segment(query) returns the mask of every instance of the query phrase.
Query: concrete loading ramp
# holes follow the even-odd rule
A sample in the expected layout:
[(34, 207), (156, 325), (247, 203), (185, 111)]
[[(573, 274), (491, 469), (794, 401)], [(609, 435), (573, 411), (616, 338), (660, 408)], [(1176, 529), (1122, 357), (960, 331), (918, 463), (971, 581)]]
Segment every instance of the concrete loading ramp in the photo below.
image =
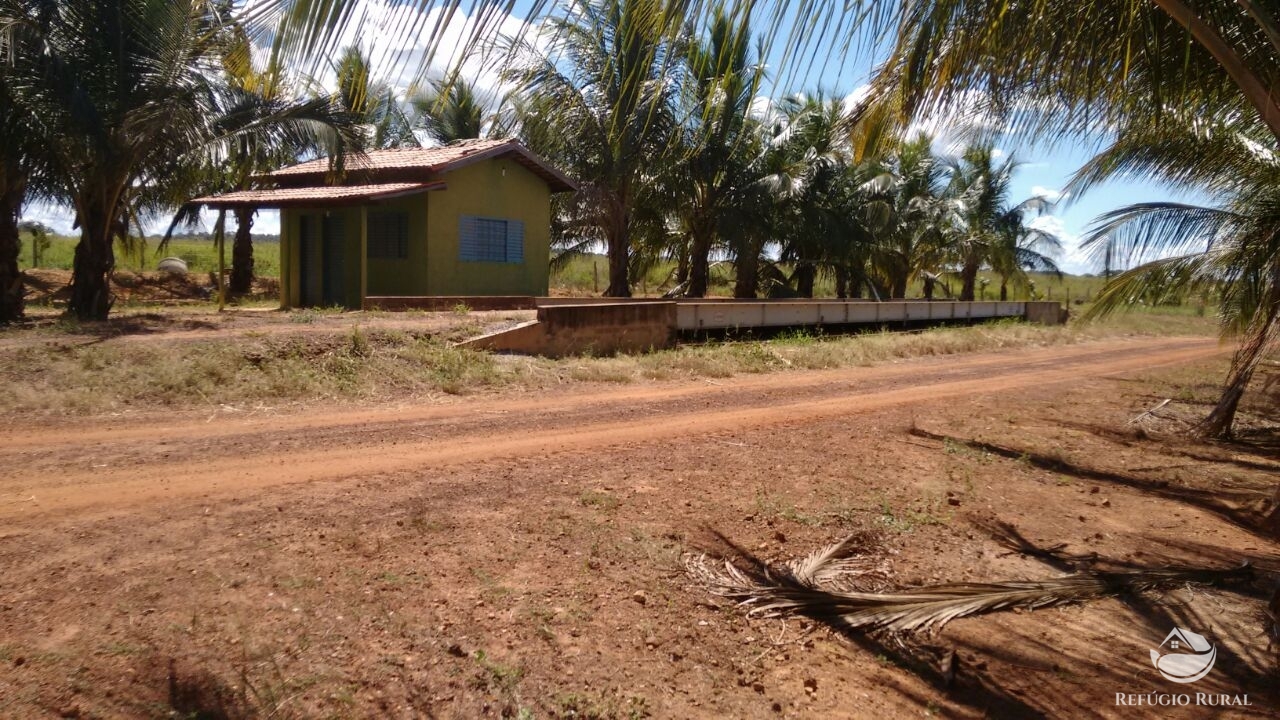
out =
[(759, 329), (763, 330), (832, 326), (840, 327), (911, 326), (1015, 318), (1050, 325), (1064, 323), (1066, 314), (1059, 303), (1050, 301), (974, 302), (946, 301), (736, 301), (724, 300), (628, 301), (592, 299), (583, 303), (559, 299), (539, 299), (537, 320), (460, 343), (460, 347), (556, 357), (578, 354), (601, 354), (645, 352), (673, 346), (680, 334)]

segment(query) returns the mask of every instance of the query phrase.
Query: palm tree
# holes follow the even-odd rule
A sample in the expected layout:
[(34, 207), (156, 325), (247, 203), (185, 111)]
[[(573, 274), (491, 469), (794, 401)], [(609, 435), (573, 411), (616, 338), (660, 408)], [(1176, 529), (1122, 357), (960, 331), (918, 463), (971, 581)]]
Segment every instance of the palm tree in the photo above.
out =
[(33, 124), (12, 96), (7, 76), (9, 66), (6, 62), (0, 72), (0, 106), (4, 113), (0, 120), (0, 326), (22, 319), (24, 312), (24, 297), (23, 276), (19, 268), (20, 243), (19, 224), (21, 212), (31, 174), (32, 151), (27, 147), (27, 139), (31, 137), (30, 128)]
[[(1188, 138), (1173, 144), (1166, 131), (1204, 133), (1207, 125), (1186, 118), (1210, 118), (1233, 129), (1215, 134), (1216, 151), (1231, 133), (1248, 137), (1257, 152), (1273, 155), (1280, 151), (1280, 32), (1274, 7), (1254, 0), (1206, 0), (1193, 5), (1182, 0), (1086, 0), (1075, 3), (929, 0), (904, 6), (896, 49), (877, 82), (883, 95), (905, 97), (905, 108), (928, 112), (973, 103), (1012, 122), (1001, 124), (1019, 135), (1046, 134), (1052, 138), (1093, 131), (1111, 134), (1120, 127), (1119, 144), (1102, 159), (1180, 184), (1205, 184), (1218, 190), (1217, 214), (1179, 206), (1139, 205), (1106, 217), (1091, 238), (1099, 253), (1124, 248), (1126, 241), (1108, 237), (1104, 228), (1123, 225), (1147, 242), (1128, 246), (1130, 258), (1154, 259), (1153, 253), (1188, 249), (1183, 243), (1190, 237), (1206, 243), (1214, 237), (1213, 250), (1162, 265), (1146, 264), (1118, 276), (1107, 295), (1115, 305), (1142, 282), (1206, 286), (1211, 278), (1263, 282), (1260, 269), (1278, 260), (1253, 254), (1266, 252), (1266, 242), (1249, 242), (1233, 253), (1215, 233), (1227, 231), (1232, 214), (1251, 219), (1234, 221), (1240, 237), (1265, 235), (1264, 197), (1250, 197), (1258, 191), (1257, 176), (1205, 171), (1223, 167), (1223, 159), (1169, 149), (1194, 147)], [(1227, 314), (1251, 319), (1218, 405), (1198, 431), (1208, 435), (1229, 435), (1234, 410), (1272, 330), (1263, 294), (1252, 293), (1257, 300)], [(1028, 28), (1064, 28), (1070, 31), (1049, 42)], [(1252, 209), (1238, 206), (1248, 197), (1260, 203)], [(1155, 228), (1173, 231), (1158, 243)], [(1193, 229), (1192, 217), (1209, 223)], [(1247, 180), (1230, 188), (1237, 177)], [(1093, 172), (1107, 167), (1095, 162)]]
[[(255, 68), (246, 38), (240, 36), (224, 58), (226, 85), (221, 90), (214, 133), (235, 138), (228, 144), (207, 145), (208, 154), (197, 163), (194, 157), (183, 171), (172, 175), (165, 181), (169, 204), (181, 207), (171, 223), (170, 232), (180, 224), (199, 224), (201, 207), (186, 204), (187, 198), (253, 188), (264, 175), (309, 154), (341, 155), (344, 149), (360, 149), (362, 140), (359, 120), (340, 108), (334, 97), (315, 96), (298, 99), (277, 59), (269, 58), (265, 67)], [(255, 275), (252, 229), (257, 209), (241, 206), (232, 211), (237, 225), (232, 248), (232, 262), (228, 290), (233, 295), (250, 293)]]
[(549, 39), (544, 49), (522, 42), (513, 49), (517, 60), (505, 76), (517, 84), (528, 105), (527, 112), (557, 131), (538, 138), (547, 144), (533, 149), (565, 166), (581, 183), (569, 209), (582, 233), (603, 240), (609, 257), (609, 283), (606, 296), (630, 297), (630, 259), (638, 205), (647, 186), (654, 184), (675, 126), (673, 103), (677, 85), (668, 75), (679, 59), (672, 40), (681, 19), (661, 0), (573, 0), (564, 13), (548, 20)]
[(1001, 299), (1007, 299), (1007, 282), (1026, 266), (1057, 270), (1051, 259), (1037, 250), (1055, 247), (1056, 239), (1026, 224), (1026, 214), (1030, 212), (1043, 213), (1052, 206), (1044, 196), (1033, 196), (1011, 207), (1008, 200), (1013, 174), (1020, 165), (1011, 157), (998, 164), (991, 144), (977, 144), (967, 148), (960, 158), (950, 163), (949, 195), (956, 204), (962, 222), (951, 238), (951, 248), (959, 267), (961, 289), (958, 300), (974, 301), (978, 272), (986, 264), (1001, 274)]
[(810, 97), (793, 96), (780, 103), (780, 116), (772, 136), (773, 156), (767, 160), (773, 170), (767, 179), (775, 199), (775, 237), (781, 244), (780, 259), (791, 265), (796, 294), (812, 298), (818, 272), (828, 271), (836, 276), (837, 294), (844, 297), (865, 283), (865, 265), (872, 240), (868, 210), (878, 186), (873, 180), (882, 173), (875, 162), (856, 162), (851, 141), (860, 117), (839, 98), (827, 99), (820, 93)]
[(829, 100), (819, 94), (813, 97), (795, 96), (786, 99), (782, 109), (786, 119), (786, 130), (783, 139), (791, 176), (777, 186), (785, 222), (780, 224), (780, 259), (792, 266), (791, 277), (799, 297), (812, 297), (818, 271), (825, 257), (827, 248), (835, 244), (849, 216), (836, 200), (838, 183), (843, 174), (847, 158), (845, 141), (849, 134), (846, 125), (847, 118), (838, 100)]
[(447, 144), (458, 140), (480, 138), (485, 134), (486, 116), (485, 107), (476, 94), (474, 85), (461, 79), (445, 80), (431, 81), (432, 92), (413, 94), (409, 102), (413, 110), (413, 125), (423, 131), (434, 141), (440, 144)]
[(763, 66), (750, 60), (750, 12), (743, 12), (736, 21), (721, 8), (717, 8), (705, 38), (689, 42), (685, 52), (688, 74), (686, 139), (689, 155), (677, 165), (680, 169), (677, 185), (683, 190), (679, 210), (688, 239), (688, 297), (703, 297), (707, 293), (709, 278), (709, 258), (715, 241), (724, 239), (734, 219), (750, 209), (742, 204), (751, 196), (745, 190), (757, 179), (752, 171), (755, 158), (757, 124), (751, 117), (751, 106), (764, 74)]
[(1062, 274), (1054, 258), (1062, 249), (1061, 239), (1046, 230), (1025, 226), (1011, 226), (994, 236), (989, 259), (990, 268), (1000, 277), (1000, 301), (1007, 301), (1009, 287), (1011, 283), (1025, 288), (1031, 282), (1027, 272), (1049, 273), (1060, 278)]
[(210, 156), (226, 157), (238, 151), (238, 140), (261, 134), (287, 144), (302, 144), (320, 130), (313, 123), (259, 106), (244, 106), (241, 95), (226, 86), (222, 64), (242, 43), (226, 4), (197, 0), (157, 3), (144, 0), (73, 0), (45, 4), (6, 0), (0, 4), (0, 21), (24, 24), (38, 34), (39, 53), (30, 61), (39, 70), (10, 76), (27, 114), (41, 119), (36, 129), (44, 146), (46, 192), (74, 208), (81, 236), (75, 252), (69, 311), (86, 320), (106, 319), (112, 304), (107, 279), (114, 266), (114, 242), (128, 242), (130, 226), (137, 226), (140, 213), (172, 205), (174, 189), (201, 172)]
[(1233, 113), (1213, 119), (1172, 114), (1158, 124), (1126, 126), (1116, 142), (1081, 169), (1071, 183), (1072, 190), (1082, 190), (1113, 176), (1135, 175), (1201, 189), (1217, 202), (1209, 207), (1166, 202), (1136, 204), (1111, 212), (1098, 219), (1083, 244), (1099, 257), (1115, 255), (1142, 263), (1114, 277), (1100, 294), (1088, 317), (1109, 313), (1143, 296), (1193, 292), (1219, 295), (1223, 333), (1244, 338), (1235, 354), (1221, 396), (1213, 411), (1195, 427), (1198, 433), (1211, 437), (1230, 437), (1238, 405), (1259, 363), (1280, 337), (1280, 154), (1263, 146), (1270, 129), (1260, 122), (1247, 122)]
[(915, 139), (900, 144), (888, 159), (886, 172), (874, 181), (877, 197), (868, 210), (875, 243), (871, 250), (871, 270), (879, 295), (895, 299), (905, 298), (908, 286), (918, 280), (924, 283), (926, 297), (930, 297), (945, 258), (946, 238), (958, 222), (955, 206), (944, 197), (946, 186), (946, 166), (932, 151), (932, 138), (920, 133)]
[(343, 109), (365, 127), (365, 146), (374, 149), (418, 146), (418, 142), (412, 131), (412, 125), (393, 87), (384, 81), (374, 79), (370, 58), (359, 47), (351, 46), (343, 50), (336, 64), (337, 84), (337, 95)]
[(82, 236), (75, 252), (70, 310), (83, 319), (105, 319), (112, 303), (106, 280), (114, 265), (113, 241), (127, 238), (133, 205), (148, 177), (166, 176), (206, 129), (213, 92), (206, 69), (221, 56), (226, 18), (221, 7), (197, 0), (166, 4), (136, 1), (100, 2), (74, 0), (40, 8), (31, 3), (5, 2), (3, 10), (5, 22), (23, 22), (39, 34), (39, 70), (12, 78), (28, 114), (41, 118), (49, 164), (49, 185), (53, 194), (73, 207)]
[[(200, 195), (211, 194), (220, 190), (244, 190), (253, 187), (261, 176), (308, 155), (325, 155), (339, 158), (345, 153), (362, 149), (363, 140), (359, 131), (358, 118), (346, 111), (330, 96), (298, 97), (276, 61), (270, 61), (261, 72), (248, 65), (243, 71), (231, 75), (227, 91), (228, 105), (215, 126), (217, 134), (233, 137), (230, 148), (214, 152), (215, 159), (222, 158), (218, 173), (228, 185), (224, 188), (204, 188)], [(254, 276), (252, 229), (256, 209), (238, 208), (234, 210), (237, 227), (233, 243), (229, 291), (234, 294), (250, 293)]]
[(22, 96), (22, 77), (38, 72), (38, 54), (35, 50), (42, 31), (43, 20), (37, 13), (27, 13), (17, 2), (6, 0), (0, 6), (8, 25), (4, 32), (8, 55), (7, 61), (0, 64), (0, 161), (0, 326), (19, 320), (24, 316), (24, 297), (23, 276), (19, 268), (21, 210), (34, 182), (39, 187), (44, 144), (40, 138), (42, 123), (30, 111)]

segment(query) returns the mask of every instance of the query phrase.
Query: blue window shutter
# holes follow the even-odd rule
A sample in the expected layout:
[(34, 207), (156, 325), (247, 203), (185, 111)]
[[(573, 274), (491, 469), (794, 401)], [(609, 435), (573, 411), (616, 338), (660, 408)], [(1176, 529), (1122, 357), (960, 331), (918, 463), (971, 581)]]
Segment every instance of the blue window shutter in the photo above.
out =
[(478, 261), (484, 259), (480, 256), (477, 232), (477, 217), (464, 215), (460, 217), (459, 234), (459, 258), (463, 261)]
[(506, 261), (509, 263), (524, 263), (524, 258), (523, 252), (524, 248), (524, 225), (522, 221), (514, 220), (508, 220), (506, 231)]
[(480, 217), (467, 215), (459, 218), (459, 259), (466, 262), (513, 263), (523, 263), (524, 226), (521, 221)]

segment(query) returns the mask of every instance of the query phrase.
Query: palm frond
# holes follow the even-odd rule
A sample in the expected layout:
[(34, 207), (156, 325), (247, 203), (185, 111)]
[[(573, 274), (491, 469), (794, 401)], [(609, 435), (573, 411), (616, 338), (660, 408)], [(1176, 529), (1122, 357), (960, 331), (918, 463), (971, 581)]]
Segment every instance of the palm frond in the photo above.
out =
[(1152, 202), (1129, 205), (1106, 213), (1095, 220), (1082, 243), (1082, 248), (1095, 256), (1100, 252), (1111, 251), (1114, 257), (1130, 260), (1142, 260), (1199, 249), (1208, 251), (1217, 242), (1239, 228), (1245, 218), (1230, 210), (1171, 202)]
[(1167, 568), (1125, 572), (1083, 572), (1045, 580), (1017, 580), (993, 583), (960, 583), (907, 588), (892, 592), (872, 591), (873, 586), (887, 584), (887, 571), (880, 560), (848, 553), (855, 538), (848, 538), (801, 560), (773, 567), (750, 558), (751, 569), (744, 569), (730, 560), (714, 561), (703, 555), (685, 557), (685, 566), (689, 577), (715, 595), (734, 600), (757, 616), (805, 615), (847, 630), (905, 632), (936, 630), (957, 618), (1017, 608), (1032, 609), (1085, 602), (1099, 598), (1191, 584), (1211, 585), (1251, 577), (1252, 569), (1246, 564), (1234, 569)]

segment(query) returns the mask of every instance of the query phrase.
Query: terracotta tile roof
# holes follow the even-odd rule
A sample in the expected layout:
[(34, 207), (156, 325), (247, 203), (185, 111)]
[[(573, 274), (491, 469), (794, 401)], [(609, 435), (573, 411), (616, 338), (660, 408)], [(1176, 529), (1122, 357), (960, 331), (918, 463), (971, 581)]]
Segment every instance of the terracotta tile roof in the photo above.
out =
[[(363, 178), (371, 181), (376, 179), (399, 180), (421, 176), (426, 179), (484, 159), (510, 156), (517, 162), (545, 180), (554, 192), (576, 190), (576, 183), (513, 139), (505, 140), (474, 139), (461, 141), (439, 147), (377, 150), (348, 158), (344, 170), (348, 177)], [(266, 177), (289, 184), (320, 179), (329, 172), (329, 159), (322, 158), (277, 170)]]
[(438, 181), (422, 183), (390, 183), (363, 185), (306, 187), (240, 191), (197, 198), (190, 202), (215, 207), (251, 206), (256, 207), (282, 207), (314, 204), (318, 203), (331, 204), (382, 199), (435, 189), (443, 188), (446, 184)]
[[(417, 169), (432, 170), (482, 152), (509, 145), (513, 141), (503, 140), (467, 140), (445, 146), (430, 148), (407, 148), (370, 151), (363, 155), (350, 157), (345, 165), (346, 172), (351, 173), (376, 170), (399, 169)], [(274, 177), (285, 177), (312, 174), (323, 174), (329, 172), (329, 159), (323, 158), (283, 168), (270, 174)]]

